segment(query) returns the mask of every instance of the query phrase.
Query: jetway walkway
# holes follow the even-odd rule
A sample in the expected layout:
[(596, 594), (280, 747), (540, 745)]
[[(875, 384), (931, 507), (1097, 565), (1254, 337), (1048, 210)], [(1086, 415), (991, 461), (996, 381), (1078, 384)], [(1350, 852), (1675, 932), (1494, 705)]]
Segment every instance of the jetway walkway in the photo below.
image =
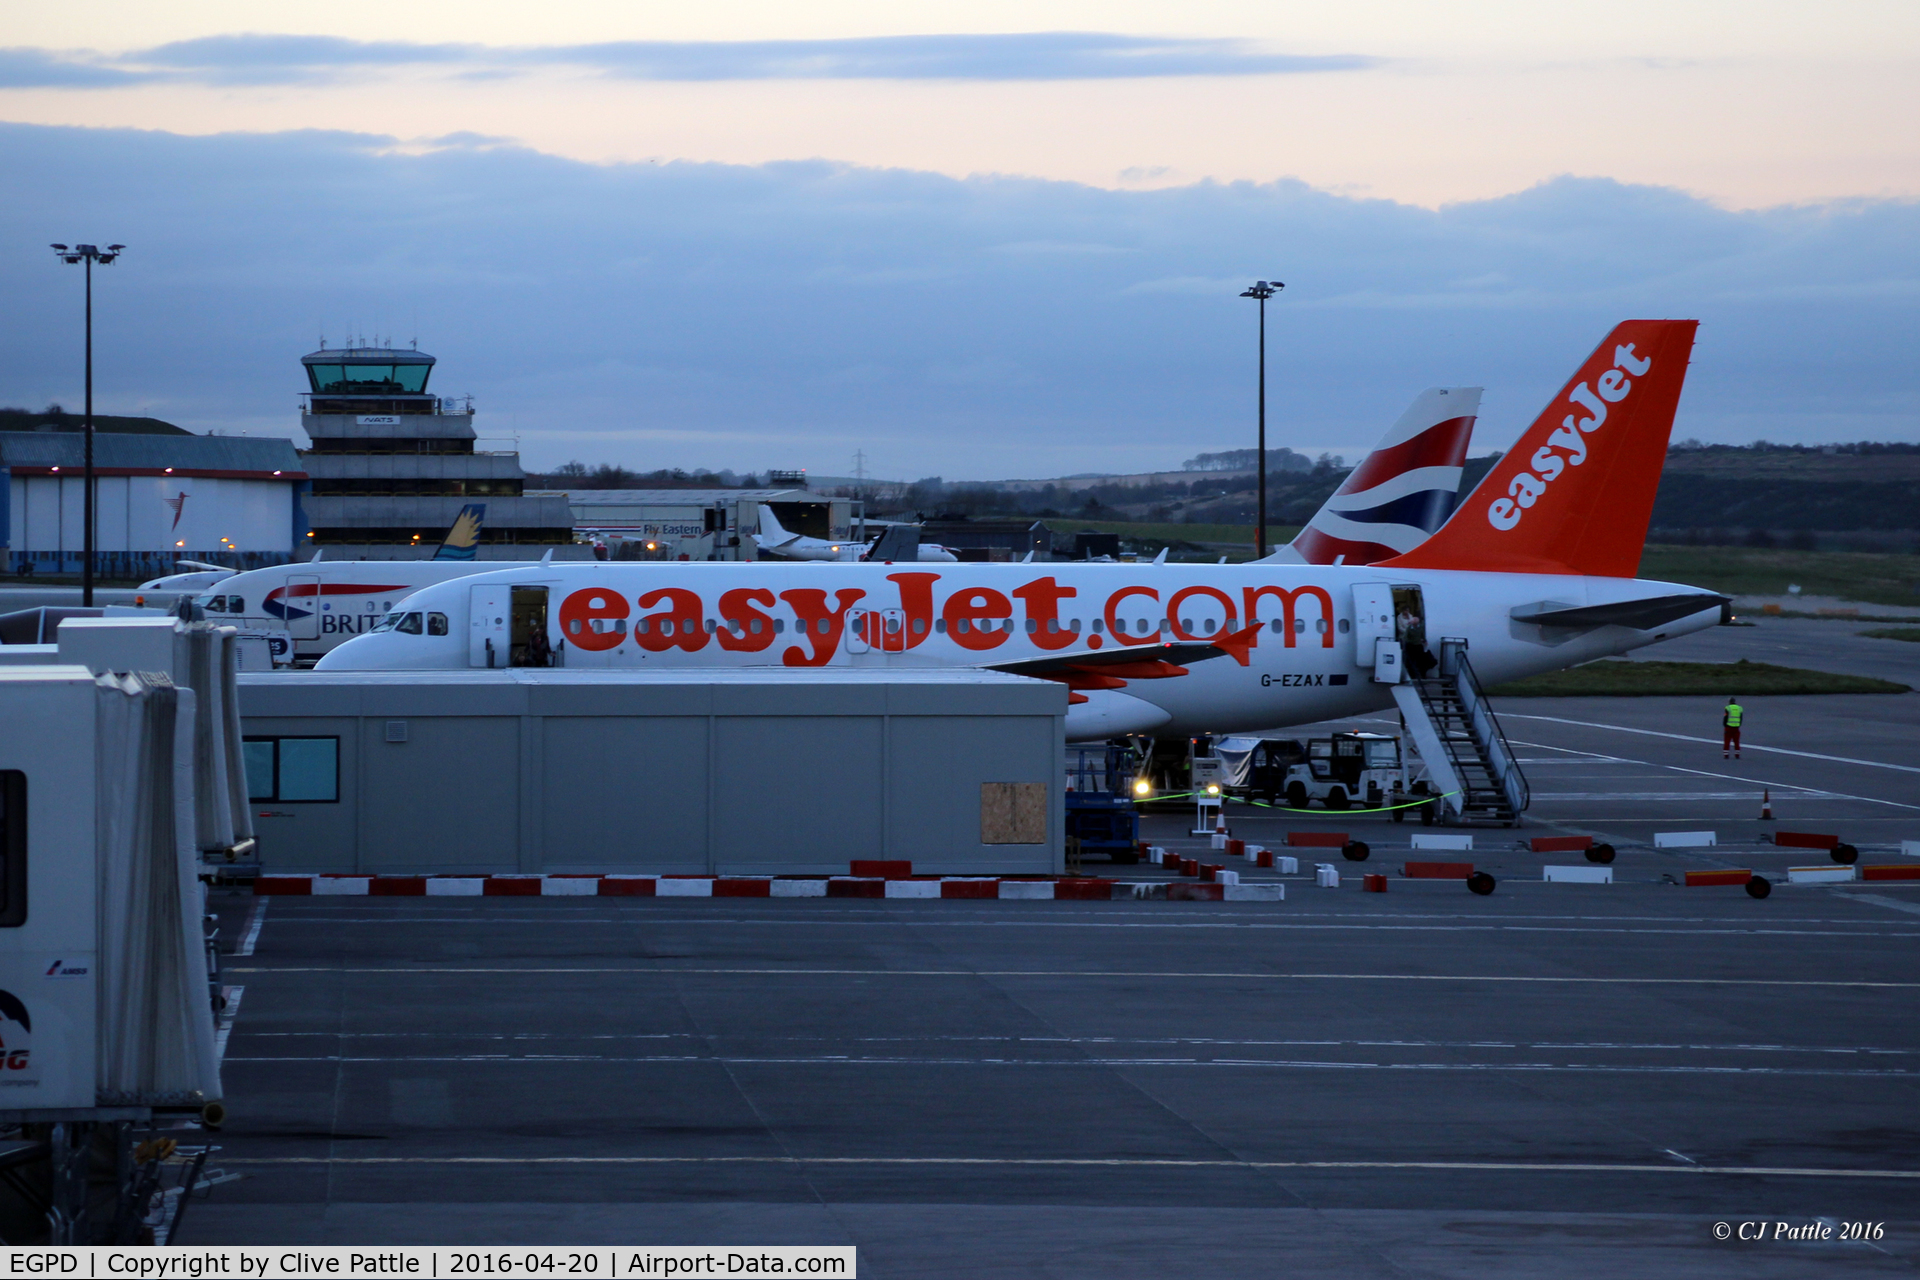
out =
[(1529, 788), (1490, 703), (1473, 672), (1463, 639), (1442, 639), (1436, 666), (1424, 676), (1409, 675), (1391, 687), (1395, 701), (1427, 767), (1432, 788), (1447, 795), (1444, 812), (1448, 822), (1516, 824), (1530, 802)]

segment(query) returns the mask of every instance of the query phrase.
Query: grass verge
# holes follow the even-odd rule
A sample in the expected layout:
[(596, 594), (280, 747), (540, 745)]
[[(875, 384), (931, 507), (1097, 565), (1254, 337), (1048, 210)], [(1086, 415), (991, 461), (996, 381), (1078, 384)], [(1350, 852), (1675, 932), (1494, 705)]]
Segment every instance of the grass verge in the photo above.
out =
[(1920, 642), (1920, 627), (1909, 626), (1869, 630), (1858, 634), (1868, 637), (1913, 642)]
[(1910, 692), (1908, 685), (1871, 678), (1791, 668), (1742, 660), (1732, 663), (1695, 663), (1609, 659), (1566, 670), (1522, 679), (1490, 689), (1488, 693), (1502, 697), (1667, 696), (1696, 695), (1729, 696)]
[(1789, 550), (1650, 544), (1644, 550), (1638, 577), (1708, 587), (1730, 595), (1785, 595), (1790, 584), (1798, 584), (1804, 593), (1881, 604), (1920, 605), (1920, 556), (1899, 554), (1793, 551)]

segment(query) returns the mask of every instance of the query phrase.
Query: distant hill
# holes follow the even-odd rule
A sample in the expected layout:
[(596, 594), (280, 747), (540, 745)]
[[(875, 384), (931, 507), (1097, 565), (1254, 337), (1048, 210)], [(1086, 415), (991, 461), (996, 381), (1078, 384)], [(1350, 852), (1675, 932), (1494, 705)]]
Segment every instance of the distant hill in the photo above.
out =
[[(0, 407), (0, 431), (83, 431), (85, 427), (83, 415), (71, 412)], [(166, 435), (193, 435), (188, 430), (156, 418), (141, 416), (109, 415), (96, 413), (93, 420), (96, 432)]]

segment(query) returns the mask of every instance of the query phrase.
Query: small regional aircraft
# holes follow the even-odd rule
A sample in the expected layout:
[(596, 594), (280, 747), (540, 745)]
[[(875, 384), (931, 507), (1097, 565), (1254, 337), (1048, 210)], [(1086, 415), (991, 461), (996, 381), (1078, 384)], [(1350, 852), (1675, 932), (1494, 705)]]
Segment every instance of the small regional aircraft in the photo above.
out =
[[(759, 551), (768, 555), (797, 561), (844, 562), (891, 559), (888, 548), (893, 525), (869, 542), (854, 540), (830, 541), (793, 533), (783, 527), (769, 506), (763, 504), (759, 507), (758, 532), (750, 535)], [(917, 549), (917, 560), (921, 562), (956, 563), (959, 557), (939, 544), (919, 543)]]
[(294, 659), (317, 658), (339, 644), (374, 627), (396, 603), (422, 586), (489, 571), (505, 562), (477, 560), (477, 547), (485, 513), (485, 503), (464, 504), (451, 529), (431, 559), (406, 561), (323, 561), (319, 550), (310, 561), (246, 571), (219, 578), (195, 597), (194, 604), (212, 620), (232, 623), (245, 629), (289, 633)]
[(1726, 597), (1699, 588), (1635, 578), (1698, 323), (1634, 319), (1618, 325), (1439, 531), (1408, 553), (1373, 564), (962, 564), (922, 570), (872, 562), (773, 568), (755, 563), (564, 563), (521, 567), (422, 588), (374, 630), (338, 646), (319, 663), (321, 671), (541, 666), (636, 671), (720, 666), (855, 667), (972, 666), (1060, 682), (1069, 690), (1066, 733), (1074, 741), (1132, 733), (1221, 734), (1349, 717), (1394, 706), (1402, 659), (1421, 667), (1420, 636), (1469, 648), (1473, 667), (1487, 685), (1582, 664), (1716, 625)]

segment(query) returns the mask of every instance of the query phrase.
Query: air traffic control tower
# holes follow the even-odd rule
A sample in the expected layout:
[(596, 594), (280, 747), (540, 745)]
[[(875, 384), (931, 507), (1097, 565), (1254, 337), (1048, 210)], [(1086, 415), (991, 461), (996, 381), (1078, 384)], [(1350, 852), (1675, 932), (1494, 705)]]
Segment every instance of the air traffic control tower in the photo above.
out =
[(533, 559), (545, 546), (572, 547), (574, 520), (564, 496), (522, 497), (525, 477), (516, 452), (477, 451), (471, 400), (444, 400), (427, 389), (436, 358), (420, 351), (361, 346), (323, 348), (301, 358), (309, 382), (300, 419), (312, 445), (302, 456), (313, 487), (303, 504), (312, 533), (306, 542), (333, 558), (403, 559), (432, 554), (467, 503), (485, 504), (480, 550), (481, 559)]

